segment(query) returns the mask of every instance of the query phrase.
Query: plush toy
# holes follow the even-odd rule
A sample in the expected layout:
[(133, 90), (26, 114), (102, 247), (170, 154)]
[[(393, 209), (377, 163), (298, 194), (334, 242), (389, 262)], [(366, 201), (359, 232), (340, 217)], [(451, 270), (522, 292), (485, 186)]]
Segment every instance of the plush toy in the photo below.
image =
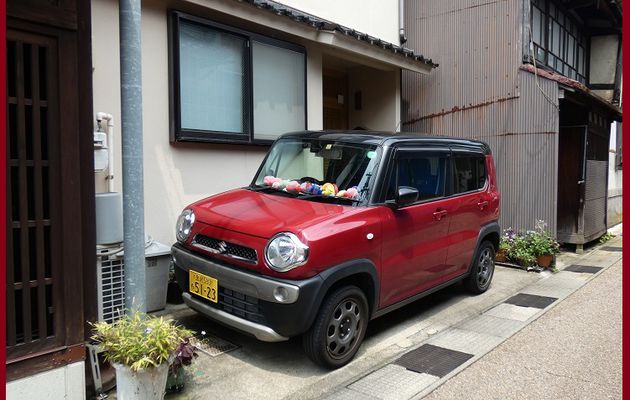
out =
[(326, 183), (321, 186), (322, 191), (322, 194), (325, 196), (334, 196), (336, 193), (337, 192), (336, 187), (334, 184), (330, 183)]
[(355, 186), (351, 188), (346, 190), (345, 196), (348, 198), (354, 199), (358, 198), (358, 191)]
[(275, 180), (277, 181), (273, 181), (272, 185), (271, 183), (272, 188), (276, 189), (280, 189), (280, 183), (281, 181), (279, 180)]
[(295, 192), (295, 193), (299, 192), (300, 188), (300, 184), (296, 181), (289, 181), (286, 186), (286, 190), (289, 192)]
[(341, 190), (335, 195), (338, 197), (346, 197), (346, 190)]
[(316, 184), (312, 184), (311, 187), (310, 193), (314, 195), (320, 195), (322, 194), (322, 190), (320, 186)]
[(273, 176), (265, 176), (263, 180), (263, 183), (268, 186), (272, 186), (273, 188), (273, 184), (276, 182), (280, 182), (282, 178), (278, 178)]
[(310, 182), (303, 182), (300, 186), (300, 191), (303, 193), (311, 193), (311, 189), (312, 185)]

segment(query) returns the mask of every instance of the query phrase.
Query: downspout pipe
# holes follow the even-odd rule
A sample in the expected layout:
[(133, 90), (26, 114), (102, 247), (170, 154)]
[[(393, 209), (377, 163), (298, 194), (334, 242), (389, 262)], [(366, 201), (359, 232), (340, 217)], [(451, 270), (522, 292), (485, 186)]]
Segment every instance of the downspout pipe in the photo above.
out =
[(405, 22), (404, 17), (405, 19), (404, 10), (404, 0), (399, 0), (399, 37), (400, 45), (402, 45), (407, 42), (407, 39), (405, 31)]
[(143, 157), (143, 139), (141, 67), (141, 0), (119, 0), (120, 61), (121, 79), (121, 139), (123, 206), (125, 297), (125, 307), (128, 313), (131, 309), (146, 312), (146, 292), (144, 212)]

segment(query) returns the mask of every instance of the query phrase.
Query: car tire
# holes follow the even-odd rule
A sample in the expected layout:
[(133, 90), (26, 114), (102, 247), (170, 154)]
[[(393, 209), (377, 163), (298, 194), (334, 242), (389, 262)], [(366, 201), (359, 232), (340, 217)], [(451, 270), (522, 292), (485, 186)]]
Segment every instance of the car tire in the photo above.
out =
[(474, 294), (480, 294), (485, 292), (489, 287), (494, 273), (495, 265), (495, 250), (493, 244), (488, 241), (484, 241), (478, 248), (475, 254), (469, 275), (464, 280), (464, 285), (466, 289)]
[(312, 326), (303, 336), (303, 345), (305, 353), (312, 361), (321, 366), (330, 369), (340, 368), (350, 362), (358, 350), (364, 338), (369, 318), (369, 309), (366, 297), (362, 290), (355, 286), (343, 286), (330, 294), (325, 298)]

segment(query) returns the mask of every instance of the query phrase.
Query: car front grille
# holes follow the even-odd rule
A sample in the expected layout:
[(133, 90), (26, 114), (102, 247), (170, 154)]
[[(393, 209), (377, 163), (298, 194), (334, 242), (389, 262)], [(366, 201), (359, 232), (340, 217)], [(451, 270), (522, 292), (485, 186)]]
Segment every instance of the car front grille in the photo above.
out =
[(259, 324), (266, 324), (266, 320), (261, 312), (258, 299), (230, 289), (219, 287), (219, 302), (218, 304), (222, 310), (231, 314)]
[(257, 263), (257, 255), (254, 249), (242, 246), (206, 236), (205, 235), (197, 234), (193, 240), (192, 245), (215, 254), (219, 254), (239, 260), (251, 263)]

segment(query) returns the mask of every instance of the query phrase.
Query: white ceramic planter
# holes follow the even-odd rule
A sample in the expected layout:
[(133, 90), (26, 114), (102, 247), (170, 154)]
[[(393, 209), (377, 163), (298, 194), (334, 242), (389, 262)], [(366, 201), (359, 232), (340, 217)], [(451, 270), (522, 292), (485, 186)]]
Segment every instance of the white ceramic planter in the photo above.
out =
[(168, 375), (169, 363), (164, 363), (156, 367), (149, 368), (138, 371), (133, 371), (128, 367), (124, 365), (114, 363), (113, 365), (116, 371), (116, 386), (117, 384), (116, 395), (118, 400), (163, 400), (165, 393), (165, 388)]

